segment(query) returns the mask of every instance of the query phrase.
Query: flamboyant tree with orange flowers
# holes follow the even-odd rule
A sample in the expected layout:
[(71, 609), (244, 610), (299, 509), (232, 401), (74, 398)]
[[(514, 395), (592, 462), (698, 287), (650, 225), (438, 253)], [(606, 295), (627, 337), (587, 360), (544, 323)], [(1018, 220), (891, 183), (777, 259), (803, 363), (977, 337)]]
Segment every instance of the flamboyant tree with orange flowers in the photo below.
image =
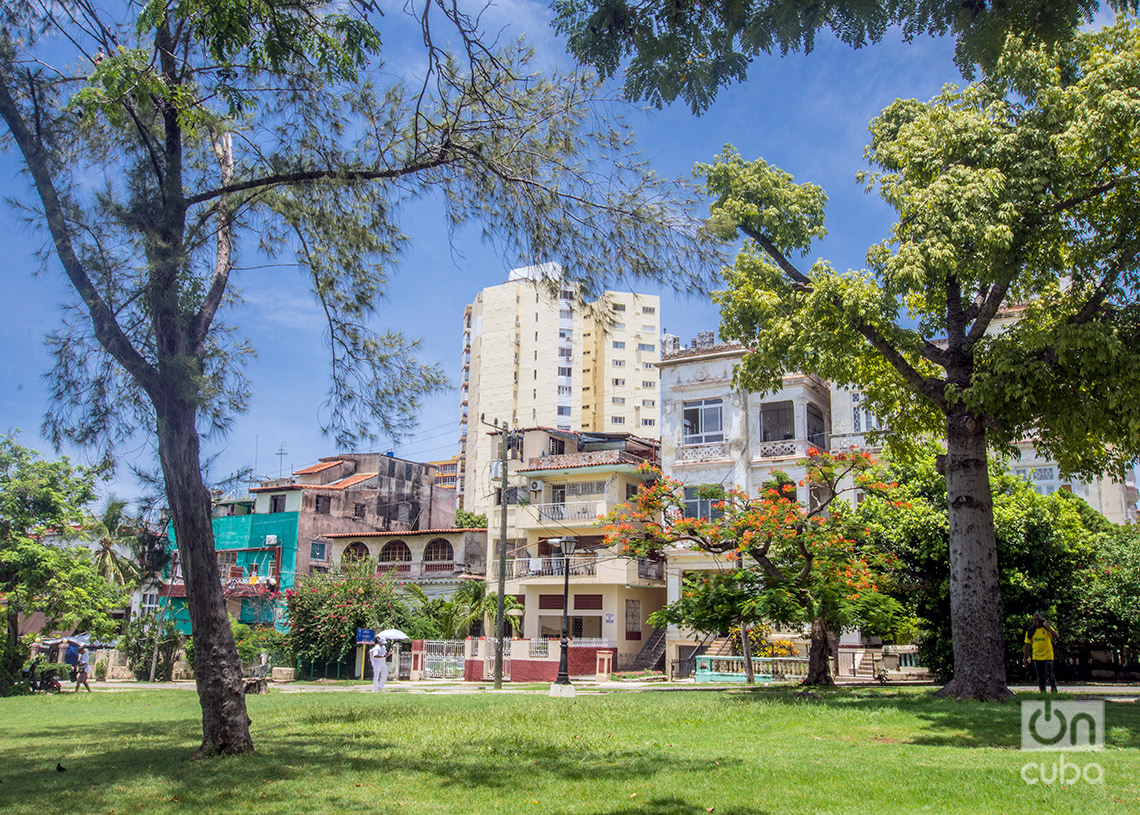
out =
[[(737, 489), (704, 488), (703, 498), (714, 498), (708, 518), (686, 516), (684, 484), (657, 471), (655, 480), (629, 503), (619, 506), (604, 518), (606, 542), (630, 556), (643, 556), (680, 545), (722, 556), (725, 570), (735, 574), (737, 585), (755, 586), (755, 591), (741, 595), (740, 619), (765, 619), (784, 624), (811, 624), (811, 641), (806, 685), (831, 685), (829, 634), (873, 620), (903, 619), (902, 606), (883, 592), (891, 567), (891, 556), (876, 550), (866, 540), (866, 531), (854, 523), (849, 502), (838, 498), (845, 493), (858, 490), (890, 493), (891, 486), (875, 479), (871, 457), (855, 451), (833, 454), (813, 449), (800, 462), (807, 474), (798, 484), (780, 471), (753, 496)], [(705, 584), (689, 580), (679, 607)], [(798, 496), (802, 486), (810, 497), (806, 505)]]

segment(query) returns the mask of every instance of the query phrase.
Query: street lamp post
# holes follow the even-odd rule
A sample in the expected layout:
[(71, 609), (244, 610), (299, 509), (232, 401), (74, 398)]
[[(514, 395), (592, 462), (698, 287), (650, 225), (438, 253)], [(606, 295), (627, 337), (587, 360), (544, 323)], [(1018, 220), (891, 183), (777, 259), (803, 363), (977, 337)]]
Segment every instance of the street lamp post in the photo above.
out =
[(577, 540), (572, 536), (567, 536), (560, 539), (563, 563), (564, 581), (564, 589), (559, 668), (557, 678), (551, 687), (550, 696), (574, 696), (574, 691), (568, 673), (568, 596), (568, 583), (570, 568), (569, 558), (573, 553)]

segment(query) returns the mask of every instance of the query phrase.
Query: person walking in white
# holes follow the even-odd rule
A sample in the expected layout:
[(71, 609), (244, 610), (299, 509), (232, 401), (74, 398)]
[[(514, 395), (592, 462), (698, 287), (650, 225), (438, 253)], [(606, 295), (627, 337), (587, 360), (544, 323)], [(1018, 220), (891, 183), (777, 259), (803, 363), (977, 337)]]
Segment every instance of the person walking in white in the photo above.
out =
[(387, 663), (388, 651), (385, 640), (377, 640), (370, 652), (373, 677), (373, 692), (383, 691), (388, 677), (388, 667)]

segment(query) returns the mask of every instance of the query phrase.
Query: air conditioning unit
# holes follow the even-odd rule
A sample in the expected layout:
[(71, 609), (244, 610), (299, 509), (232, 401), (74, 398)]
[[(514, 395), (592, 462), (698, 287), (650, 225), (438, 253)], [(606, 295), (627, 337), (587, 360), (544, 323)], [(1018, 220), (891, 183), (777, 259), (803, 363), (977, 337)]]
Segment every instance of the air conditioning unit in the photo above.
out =
[(536, 493), (542, 492), (543, 486), (543, 482), (539, 480), (532, 480), (530, 483), (530, 491)]
[(279, 539), (277, 535), (273, 534), (266, 535), (266, 546), (275, 546), (279, 545)]

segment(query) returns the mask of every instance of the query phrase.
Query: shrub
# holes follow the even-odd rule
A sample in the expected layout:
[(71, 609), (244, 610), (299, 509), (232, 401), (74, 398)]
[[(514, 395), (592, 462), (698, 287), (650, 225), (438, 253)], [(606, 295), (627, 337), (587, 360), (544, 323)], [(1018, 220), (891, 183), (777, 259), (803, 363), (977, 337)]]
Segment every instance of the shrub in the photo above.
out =
[(98, 660), (94, 667), (94, 676), (97, 682), (101, 682), (106, 681), (108, 670), (108, 664), (106, 660)]
[(127, 659), (128, 666), (138, 681), (146, 681), (149, 677), (151, 664), (156, 642), (158, 643), (158, 656), (155, 674), (156, 681), (170, 681), (178, 652), (182, 644), (182, 640), (173, 621), (165, 619), (159, 627), (157, 612), (135, 615), (128, 624), (125, 632), (118, 645), (119, 650), (123, 652)]

